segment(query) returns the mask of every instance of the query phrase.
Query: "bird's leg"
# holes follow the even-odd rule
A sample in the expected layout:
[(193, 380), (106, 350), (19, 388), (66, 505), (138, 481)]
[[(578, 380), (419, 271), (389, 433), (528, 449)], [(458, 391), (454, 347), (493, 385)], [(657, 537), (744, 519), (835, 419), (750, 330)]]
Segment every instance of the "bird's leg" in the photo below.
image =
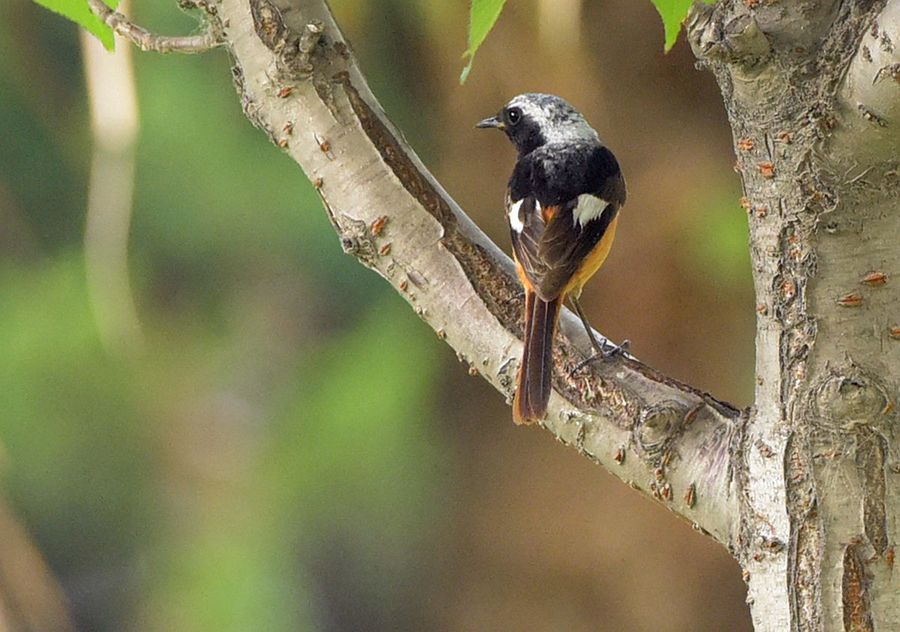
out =
[(607, 340), (601, 344), (597, 339), (586, 317), (578, 299), (575, 295), (569, 295), (569, 301), (582, 323), (594, 349), (595, 353), (591, 356), (577, 364), (571, 373), (575, 373), (581, 368), (597, 359), (608, 359), (627, 352), (630, 342), (626, 339), (619, 346)]

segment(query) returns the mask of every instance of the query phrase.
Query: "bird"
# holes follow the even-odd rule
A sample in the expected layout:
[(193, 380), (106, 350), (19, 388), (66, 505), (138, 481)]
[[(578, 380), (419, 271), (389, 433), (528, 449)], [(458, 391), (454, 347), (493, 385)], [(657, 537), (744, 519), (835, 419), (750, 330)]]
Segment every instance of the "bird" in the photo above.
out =
[(477, 123), (476, 128), (495, 128), (504, 132), (517, 151), (517, 159), (506, 190), (505, 209), (517, 274), (525, 290), (524, 349), (518, 372), (513, 407), (513, 419), (516, 424), (532, 424), (545, 418), (551, 387), (553, 341), (563, 303), (568, 299), (586, 329), (596, 354), (587, 360), (619, 354), (628, 345), (599, 345), (579, 303), (582, 288), (606, 260), (615, 236), (619, 213), (626, 200), (626, 185), (617, 159), (578, 110), (557, 95), (526, 93), (514, 97), (496, 114)]

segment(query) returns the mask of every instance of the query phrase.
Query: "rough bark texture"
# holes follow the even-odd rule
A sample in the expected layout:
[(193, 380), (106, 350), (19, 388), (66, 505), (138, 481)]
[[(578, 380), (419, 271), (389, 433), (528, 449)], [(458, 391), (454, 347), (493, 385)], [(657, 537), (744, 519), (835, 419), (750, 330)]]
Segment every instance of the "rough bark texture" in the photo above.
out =
[[(544, 426), (558, 438), (686, 518), (730, 548), (743, 566), (756, 630), (900, 630), (899, 580), (893, 575), (894, 549), (900, 526), (900, 469), (896, 403), (900, 370), (900, 176), (900, 0), (721, 0), (716, 6), (696, 5), (688, 23), (689, 40), (701, 64), (711, 69), (719, 82), (732, 128), (749, 217), (758, 316), (756, 401), (747, 414), (663, 376), (628, 356), (570, 373), (590, 349), (572, 315), (565, 313), (555, 355), (555, 390)], [(202, 0), (214, 35), (233, 54), (235, 82), (248, 118), (301, 165), (318, 190), (344, 249), (385, 278), (459, 355), (460, 359), (510, 399), (520, 350), (522, 295), (507, 257), (479, 231), (435, 181), (379, 108), (323, 0)]]
[(743, 492), (737, 554), (749, 580), (749, 598), (756, 630), (900, 630), (899, 584), (892, 570), (900, 509), (895, 404), (900, 373), (900, 343), (896, 329), (900, 314), (900, 222), (898, 164), (900, 158), (899, 1), (721, 2), (713, 7), (694, 7), (688, 34), (697, 57), (716, 74), (732, 127), (749, 218), (758, 315), (756, 399), (735, 467)]
[[(234, 59), (234, 79), (248, 118), (301, 166), (318, 190), (344, 250), (385, 278), (456, 353), (472, 375), (481, 375), (511, 400), (521, 349), (523, 295), (509, 258), (472, 223), (430, 174), (386, 116), (369, 89), (325, 3), (321, 0), (221, 0), (207, 4), (211, 26), (229, 49)], [(653, 496), (725, 545), (732, 541), (739, 497), (730, 471), (731, 455), (737, 447), (746, 414), (662, 375), (630, 357), (595, 363), (572, 374), (572, 369), (592, 352), (579, 322), (568, 311), (563, 316), (555, 353), (555, 390), (544, 427), (566, 444), (604, 466), (637, 489)]]

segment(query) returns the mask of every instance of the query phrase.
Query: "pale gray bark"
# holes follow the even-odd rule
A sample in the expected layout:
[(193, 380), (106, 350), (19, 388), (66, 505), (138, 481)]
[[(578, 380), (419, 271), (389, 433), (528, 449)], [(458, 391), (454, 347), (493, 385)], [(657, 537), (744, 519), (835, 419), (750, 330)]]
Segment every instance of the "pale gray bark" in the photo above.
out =
[(900, 318), (900, 191), (898, 187), (900, 85), (897, 81), (900, 2), (832, 2), (721, 2), (713, 8), (696, 6), (690, 23), (690, 39), (697, 57), (712, 69), (721, 86), (733, 131), (750, 220), (752, 257), (758, 307), (756, 401), (735, 467), (743, 491), (737, 555), (749, 580), (749, 600), (756, 630), (900, 630), (900, 584), (892, 571), (900, 508), (895, 403), (900, 373), (900, 345), (893, 330)]
[[(247, 116), (300, 165), (318, 189), (344, 250), (384, 277), (431, 327), (452, 347), (471, 373), (481, 375), (510, 399), (521, 350), (522, 293), (509, 258), (474, 225), (435, 180), (387, 118), (366, 83), (323, 0), (219, 0), (209, 18), (235, 59), (234, 76)], [(650, 494), (724, 544), (731, 544), (738, 499), (729, 466), (745, 417), (739, 410), (663, 376), (630, 357), (592, 364), (571, 376), (572, 368), (592, 352), (578, 320), (567, 312), (563, 318), (555, 356), (555, 390), (544, 426), (561, 441), (602, 465), (636, 488)]]
[[(572, 315), (565, 313), (555, 355), (555, 390), (544, 426), (555, 436), (683, 516), (727, 546), (743, 565), (756, 630), (900, 630), (898, 582), (893, 573), (894, 543), (900, 529), (900, 497), (896, 400), (900, 373), (900, 208), (900, 137), (900, 0), (721, 0), (716, 6), (696, 5), (687, 28), (694, 52), (719, 80), (732, 128), (750, 216), (752, 261), (757, 295), (757, 385), (754, 409), (747, 414), (663, 376), (630, 357), (596, 364), (571, 376), (570, 369), (591, 351)], [(508, 258), (477, 229), (434, 179), (380, 110), (323, 0), (197, 0), (209, 20), (212, 40), (227, 45), (235, 61), (234, 76), (246, 115), (301, 166), (317, 188), (344, 249), (385, 278), (470, 368), (510, 398), (521, 345), (521, 293)]]

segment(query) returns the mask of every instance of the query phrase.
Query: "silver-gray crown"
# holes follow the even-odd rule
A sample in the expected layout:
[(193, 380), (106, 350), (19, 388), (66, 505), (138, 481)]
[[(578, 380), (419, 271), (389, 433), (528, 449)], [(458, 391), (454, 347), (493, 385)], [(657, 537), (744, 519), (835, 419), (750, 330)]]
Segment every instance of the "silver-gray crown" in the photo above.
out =
[(592, 140), (599, 141), (597, 133), (587, 122), (581, 113), (565, 100), (555, 95), (536, 93), (525, 93), (515, 97), (507, 104), (506, 108), (515, 107), (520, 108), (525, 116), (536, 122), (540, 128), (546, 143), (577, 140)]

